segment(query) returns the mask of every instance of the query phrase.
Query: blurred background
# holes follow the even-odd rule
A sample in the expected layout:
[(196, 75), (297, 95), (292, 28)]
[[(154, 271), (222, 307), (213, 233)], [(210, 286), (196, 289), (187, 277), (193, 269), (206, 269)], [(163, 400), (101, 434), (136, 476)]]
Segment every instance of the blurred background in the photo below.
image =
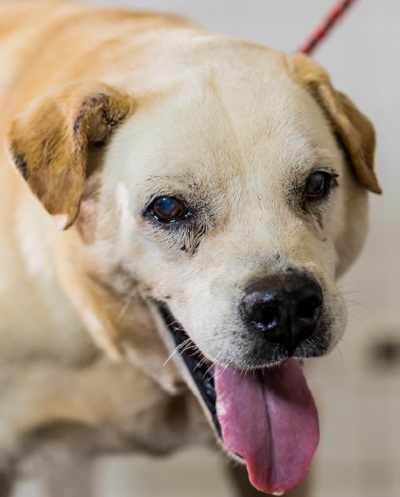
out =
[[(321, 442), (312, 470), (313, 490), (309, 497), (398, 497), (400, 493), (400, 302), (398, 285), (400, 280), (400, 179), (399, 154), (400, 134), (400, 31), (398, 27), (400, 16), (400, 3), (396, 0), (359, 0), (344, 19), (315, 53), (314, 58), (328, 70), (336, 87), (348, 94), (375, 124), (378, 136), (376, 168), (385, 194), (381, 197), (371, 195), (371, 229), (367, 245), (359, 261), (340, 284), (349, 308), (349, 327), (344, 339), (330, 357), (309, 362), (308, 378), (317, 397), (321, 419)], [(168, 11), (183, 15), (210, 29), (244, 38), (291, 53), (307, 37), (336, 0), (111, 0), (92, 0), (96, 4)], [(166, 460), (157, 460), (141, 457), (111, 457), (100, 461), (95, 468), (97, 497), (231, 497), (219, 456), (201, 448), (178, 454)], [(16, 497), (38, 497), (43, 495), (39, 483), (27, 478), (18, 485)]]

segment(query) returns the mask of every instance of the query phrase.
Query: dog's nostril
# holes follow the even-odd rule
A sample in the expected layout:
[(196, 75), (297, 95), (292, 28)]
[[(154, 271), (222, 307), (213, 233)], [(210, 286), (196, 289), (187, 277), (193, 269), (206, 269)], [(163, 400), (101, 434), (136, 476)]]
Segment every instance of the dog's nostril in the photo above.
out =
[(278, 307), (269, 305), (255, 305), (253, 309), (252, 316), (252, 323), (257, 327), (262, 329), (267, 328), (276, 327), (278, 323), (280, 315)]
[(318, 310), (322, 303), (321, 299), (315, 296), (310, 296), (299, 303), (297, 310), (299, 318), (307, 319), (314, 318), (317, 310)]

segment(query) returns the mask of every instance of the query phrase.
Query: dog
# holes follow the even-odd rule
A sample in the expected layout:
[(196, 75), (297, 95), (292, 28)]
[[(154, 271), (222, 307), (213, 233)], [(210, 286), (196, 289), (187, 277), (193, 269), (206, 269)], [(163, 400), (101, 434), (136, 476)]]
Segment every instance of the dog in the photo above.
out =
[(218, 444), (233, 459), (246, 466), (252, 485), (262, 492), (280, 496), (305, 480), (318, 440), (317, 412), (300, 364), (305, 358), (327, 355), (338, 343), (346, 327), (346, 305), (335, 283), (359, 255), (367, 232), (368, 192), (381, 193), (373, 168), (375, 136), (371, 123), (345, 95), (334, 89), (326, 72), (306, 55), (288, 55), (240, 40), (213, 34), (175, 16), (101, 8), (64, 2), (1, 0), (0, 5), (0, 87), (2, 148), (0, 154), (0, 399), (0, 496), (9, 495), (17, 468), (27, 458), (38, 455), (68, 484), (56, 485), (57, 495), (88, 495), (71, 471), (93, 455), (126, 451), (165, 454), (191, 444)]

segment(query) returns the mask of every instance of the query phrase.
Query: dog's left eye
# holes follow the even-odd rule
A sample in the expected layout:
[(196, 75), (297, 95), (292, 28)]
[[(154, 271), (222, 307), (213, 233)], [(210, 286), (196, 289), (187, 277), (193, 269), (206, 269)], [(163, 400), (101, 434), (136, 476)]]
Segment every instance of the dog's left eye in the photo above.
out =
[(329, 193), (331, 189), (333, 176), (331, 174), (325, 171), (318, 171), (309, 175), (306, 182), (305, 189), (305, 195), (307, 200), (319, 200), (325, 198)]
[(188, 218), (191, 214), (189, 210), (185, 204), (180, 200), (174, 197), (166, 196), (156, 198), (148, 208), (148, 212), (158, 221), (162, 223), (170, 223)]

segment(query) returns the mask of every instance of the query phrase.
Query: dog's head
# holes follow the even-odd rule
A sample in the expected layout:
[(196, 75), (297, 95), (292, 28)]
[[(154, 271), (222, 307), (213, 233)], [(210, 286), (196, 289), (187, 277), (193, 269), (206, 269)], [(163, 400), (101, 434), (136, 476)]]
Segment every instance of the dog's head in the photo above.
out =
[[(303, 478), (317, 440), (316, 421), (306, 421), (315, 411), (296, 359), (325, 355), (336, 346), (346, 328), (346, 305), (334, 282), (358, 256), (366, 235), (367, 191), (380, 192), (373, 168), (374, 132), (371, 124), (344, 95), (334, 90), (326, 73), (307, 57), (278, 55), (259, 48), (239, 45), (212, 57), (209, 61), (150, 96), (133, 98), (110, 86), (89, 82), (75, 83), (35, 102), (25, 113), (14, 120), (8, 137), (14, 164), (60, 228), (75, 226), (56, 241), (69, 246), (70, 271), (85, 274), (79, 286), (90, 290), (73, 298), (98, 342), (115, 355), (127, 340), (136, 351), (145, 342), (147, 351), (156, 348), (163, 361), (167, 359), (149, 329), (147, 308), (171, 352), (176, 348), (188, 367), (183, 374), (210, 414), (230, 450), (246, 459), (254, 485), (266, 491), (278, 493), (295, 485)], [(295, 449), (280, 449), (278, 440), (263, 432), (275, 430), (287, 446), (290, 438)], [(126, 325), (122, 336), (119, 324), (126, 318), (140, 339), (126, 337), (131, 331)], [(272, 427), (263, 429), (264, 421), (254, 424), (254, 413), (264, 418), (266, 408)], [(262, 458), (273, 460), (267, 470), (258, 467)], [(290, 476), (279, 474), (284, 465), (291, 467)], [(262, 448), (247, 448), (259, 438)], [(162, 383), (163, 372), (158, 370), (154, 375)], [(296, 403), (296, 410), (281, 406)], [(298, 451), (297, 460), (288, 454)]]

